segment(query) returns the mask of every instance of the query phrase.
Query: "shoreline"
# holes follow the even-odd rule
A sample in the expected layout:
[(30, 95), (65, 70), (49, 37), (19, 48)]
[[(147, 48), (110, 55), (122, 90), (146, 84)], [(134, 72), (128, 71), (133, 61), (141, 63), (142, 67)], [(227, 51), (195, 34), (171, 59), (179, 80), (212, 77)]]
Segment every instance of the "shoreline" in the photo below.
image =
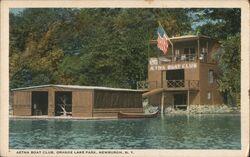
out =
[(44, 120), (42, 119), (53, 120), (51, 119), (56, 120), (115, 120), (119, 118), (115, 117), (73, 117), (69, 116), (65, 117), (61, 116), (9, 116), (9, 120), (18, 119), (31, 119)]
[[(159, 112), (158, 117), (163, 116), (168, 116), (181, 115), (194, 116), (213, 115), (241, 115), (240, 108), (241, 107), (234, 107), (223, 105), (212, 105), (214, 106), (208, 105), (190, 105), (186, 110), (176, 109), (175, 109), (172, 107), (166, 107), (163, 114), (160, 113), (162, 112)], [(117, 116), (107, 117), (82, 117), (62, 116), (50, 116), (46, 115), (36, 116), (21, 116), (9, 115), (9, 119), (11, 120), (20, 119), (28, 119), (47, 120), (118, 120), (118, 118)], [(149, 113), (149, 110), (147, 109), (143, 111), (146, 113)]]
[[(39, 116), (9, 116), (9, 120), (20, 120), (24, 119), (37, 120), (120, 120), (116, 117), (57, 117)], [(226, 115), (235, 116), (239, 116), (242, 114), (240, 113), (200, 113), (196, 114), (185, 112), (187, 113), (165, 113), (163, 114), (159, 113), (158, 117), (163, 116), (178, 116), (182, 115), (189, 116), (200, 116), (213, 115), (217, 116), (222, 115), (220, 116)]]
[(240, 106), (233, 106), (235, 107), (224, 105), (225, 104), (221, 105), (192, 105), (188, 106), (186, 110), (176, 109), (172, 108), (174, 107), (168, 107), (164, 109), (165, 113), (170, 114), (240, 114)]

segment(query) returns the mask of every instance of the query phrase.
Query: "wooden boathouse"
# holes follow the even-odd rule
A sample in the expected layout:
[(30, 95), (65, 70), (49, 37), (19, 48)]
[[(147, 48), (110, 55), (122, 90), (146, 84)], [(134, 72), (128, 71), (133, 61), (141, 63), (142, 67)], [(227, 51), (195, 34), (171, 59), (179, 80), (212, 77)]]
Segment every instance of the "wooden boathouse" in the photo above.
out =
[(13, 89), (11, 92), (13, 99), (13, 115), (18, 116), (46, 115), (49, 116), (58, 116), (62, 115), (63, 111), (60, 106), (64, 104), (68, 115), (72, 115), (74, 117), (116, 117), (119, 111), (126, 112), (143, 112), (142, 103), (142, 90), (137, 90), (116, 88), (98, 87), (85, 86), (65, 85), (42, 85), (40, 86), (34, 86), (30, 87)]
[[(216, 79), (220, 71), (217, 62), (213, 59), (212, 55), (220, 48), (220, 44), (215, 40), (211, 39), (210, 37), (198, 35), (189, 35), (170, 38), (172, 45), (169, 45), (169, 49), (166, 55), (161, 54), (155, 57), (149, 58), (148, 69), (148, 77), (147, 81), (138, 82), (137, 87), (140, 89), (146, 89), (149, 91), (143, 94), (143, 97), (148, 97), (150, 105), (161, 105), (162, 109), (166, 107), (181, 108), (187, 109), (191, 105), (214, 105), (223, 103), (223, 96), (218, 90), (218, 86)], [(155, 45), (158, 41), (154, 40), (150, 42)]]
[[(218, 90), (217, 77), (220, 72), (218, 64), (212, 57), (215, 52), (220, 48), (220, 44), (215, 40), (207, 36), (197, 35), (188, 35), (186, 36), (174, 37), (170, 38), (172, 45), (169, 45), (169, 50), (166, 55), (159, 55), (149, 58), (148, 67), (148, 79), (137, 83), (137, 90), (129, 89), (101, 87), (82, 86), (70, 85), (44, 85), (13, 89), (11, 92), (13, 99), (13, 115), (20, 116), (42, 115), (55, 116), (60, 116), (65, 108), (68, 115), (75, 117), (116, 117), (120, 111), (125, 112), (143, 112), (142, 99), (147, 98), (150, 105), (157, 106), (161, 106), (162, 112), (166, 107), (186, 109), (191, 105), (216, 105), (223, 104), (223, 96)], [(150, 42), (155, 45), (158, 41), (154, 40)], [(66, 107), (62, 110), (62, 104)]]

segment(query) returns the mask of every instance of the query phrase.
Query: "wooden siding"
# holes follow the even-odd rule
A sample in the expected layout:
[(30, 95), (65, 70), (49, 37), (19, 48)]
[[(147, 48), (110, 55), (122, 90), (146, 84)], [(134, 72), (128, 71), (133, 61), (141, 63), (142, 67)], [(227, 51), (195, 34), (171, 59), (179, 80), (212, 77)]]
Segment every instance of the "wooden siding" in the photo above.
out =
[[(48, 116), (55, 116), (55, 92), (60, 91), (67, 91), (72, 92), (72, 116), (77, 117), (88, 117), (99, 116), (97, 117), (106, 116), (112, 116), (117, 115), (118, 111), (133, 112), (142, 112), (142, 91), (128, 91), (93, 89), (69, 89), (49, 87), (40, 87), (38, 88), (26, 89), (18, 91), (13, 91), (14, 95), (13, 97), (14, 99), (13, 105), (14, 111), (14, 115), (25, 115), (29, 116), (33, 113), (31, 112), (32, 108), (32, 91), (48, 91)], [(93, 109), (94, 103), (96, 108), (95, 114), (93, 116)]]
[(217, 90), (216, 90), (212, 92), (212, 98), (213, 104), (217, 105), (221, 105), (225, 103), (224, 102), (223, 94)]
[(10, 92), (9, 95), (9, 115), (13, 115), (13, 111), (14, 99), (14, 92)]
[(151, 105), (155, 105), (153, 106), (158, 105), (162, 104), (161, 103), (161, 99), (162, 93), (158, 93), (160, 94), (153, 95), (149, 97), (148, 96), (150, 106)]
[(92, 112), (93, 108), (93, 90), (81, 90), (77, 91), (73, 91), (72, 94), (72, 116), (75, 117), (91, 117), (93, 116)]
[(192, 105), (199, 105), (200, 104), (199, 99), (200, 101), (200, 96), (199, 91), (190, 91), (190, 97), (189, 102), (190, 100), (189, 104)]
[[(216, 82), (216, 76), (217, 76), (219, 71), (217, 66), (214, 64), (212, 64), (200, 63), (200, 104), (222, 104), (223, 102), (223, 98), (218, 90), (218, 85)], [(208, 74), (209, 70), (213, 70), (214, 72), (214, 79), (213, 83), (209, 83), (208, 80)], [(211, 94), (211, 99), (208, 99), (208, 92), (212, 93)]]
[(14, 115), (23, 116), (31, 116), (32, 113), (31, 108), (32, 108), (31, 105), (31, 92), (27, 91), (23, 92), (24, 91), (15, 91), (13, 97), (13, 113)]
[(173, 94), (169, 93), (170, 92), (165, 92), (165, 96), (164, 99), (165, 97), (164, 101), (164, 105), (165, 107), (169, 107), (173, 106)]
[(94, 97), (94, 108), (141, 108), (142, 106), (142, 92), (122, 91), (115, 91), (99, 90), (95, 90)]
[(184, 74), (185, 80), (199, 80), (199, 64), (197, 64), (197, 68), (193, 69), (184, 69)]
[[(174, 105), (174, 96), (173, 96), (174, 94), (183, 93), (187, 94), (187, 91), (177, 91), (179, 92), (175, 91), (169, 92), (170, 91), (165, 91), (164, 104), (165, 107), (170, 107)], [(200, 96), (198, 91), (190, 91), (190, 100), (189, 104), (192, 105), (198, 105), (199, 103), (199, 96)], [(162, 94), (160, 93), (161, 94), (154, 95), (149, 97), (149, 103), (153, 105), (160, 105), (161, 103), (161, 98)]]
[[(167, 87), (166, 74), (166, 70), (164, 71), (148, 71), (148, 78), (149, 88), (150, 90), (158, 88)], [(196, 68), (188, 69), (184, 69), (184, 80), (187, 80), (192, 82), (197, 81), (195, 82), (199, 81), (200, 77), (199, 73), (200, 69), (199, 67), (199, 63), (197, 63), (197, 67)], [(169, 63), (172, 65), (177, 65), (181, 63), (179, 63)], [(191, 63), (190, 61), (189, 63)], [(195, 63), (194, 61), (193, 63)]]
[(162, 71), (148, 71), (148, 77), (149, 85), (149, 89), (161, 88), (162, 87), (161, 83), (162, 85), (162, 79), (165, 79), (163, 78), (162, 77)]
[[(166, 81), (166, 71), (152, 71), (148, 70), (148, 80), (149, 84), (152, 82), (157, 82), (157, 86), (153, 86), (148, 89), (151, 90), (157, 88), (164, 87), (165, 91), (165, 105), (168, 106), (173, 103), (173, 98), (172, 94), (179, 92), (183, 92), (187, 93), (189, 90), (189, 96), (190, 95), (189, 99), (190, 105), (215, 104), (223, 104), (223, 98), (221, 94), (218, 90), (218, 86), (215, 79), (211, 85), (208, 81), (208, 71), (213, 69), (214, 73), (214, 79), (219, 73), (218, 64), (213, 60), (212, 55), (218, 50), (220, 46), (218, 42), (209, 38), (200, 37), (198, 42), (198, 38), (191, 40), (182, 40), (184, 41), (179, 40), (178, 42), (174, 42), (174, 49), (176, 50), (178, 49), (180, 54), (184, 53), (183, 52), (184, 48), (195, 48), (195, 52), (198, 56), (198, 44), (199, 42), (199, 49), (200, 55), (203, 48), (207, 49), (207, 55), (205, 60), (199, 61), (201, 60), (189, 61), (190, 62), (184, 61), (174, 61), (163, 64), (166, 65), (175, 65), (185, 63), (197, 63), (197, 68), (184, 69), (184, 78), (185, 88), (169, 88), (168, 85), (169, 82)], [(154, 105), (161, 103), (161, 94), (157, 94), (149, 97), (149, 103)], [(198, 80), (198, 88), (193, 89), (189, 88), (186, 88), (186, 80)], [(209, 92), (212, 98), (208, 99), (208, 94)], [(165, 57), (171, 55), (172, 55), (170, 51)]]

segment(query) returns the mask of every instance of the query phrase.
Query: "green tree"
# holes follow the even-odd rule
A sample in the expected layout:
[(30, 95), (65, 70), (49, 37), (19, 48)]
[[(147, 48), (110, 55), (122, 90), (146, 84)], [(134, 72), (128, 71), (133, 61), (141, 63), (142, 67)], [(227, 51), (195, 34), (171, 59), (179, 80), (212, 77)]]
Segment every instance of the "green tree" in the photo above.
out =
[(215, 58), (220, 61), (219, 62), (219, 66), (221, 67), (222, 73), (219, 77), (218, 81), (219, 85), (219, 90), (227, 94), (227, 98), (228, 104), (235, 105), (241, 103), (239, 102), (240, 94), (240, 56), (241, 52), (240, 45), (240, 34), (235, 35), (237, 36), (231, 36), (222, 42), (222, 49), (221, 49), (215, 54)]
[(241, 31), (241, 12), (239, 8), (220, 8), (216, 9), (209, 8), (205, 9), (191, 9), (189, 10), (192, 15), (193, 15), (193, 22), (197, 24), (196, 31), (199, 31), (202, 35), (206, 35), (219, 40), (225, 40), (230, 36), (234, 36)]
[(10, 14), (10, 74), (11, 88), (33, 85), (52, 83), (103, 86), (116, 87), (135, 88), (137, 81), (146, 79), (147, 75), (148, 52), (153, 55), (155, 52), (148, 47), (149, 40), (157, 38), (156, 30), (158, 26), (158, 21), (160, 21), (170, 36), (182, 35), (191, 30), (190, 18), (187, 14), (189, 10), (183, 9), (137, 9), (115, 8), (100, 8), (96, 9), (26, 9), (19, 14)]
[(232, 8), (224, 9), (226, 8), (221, 8), (217, 9), (190, 9), (191, 13), (195, 14), (195, 22), (202, 24), (196, 28), (196, 31), (199, 31), (201, 34), (209, 36), (220, 41), (222, 48), (215, 54), (215, 58), (218, 62), (221, 69), (221, 72), (218, 77), (219, 89), (220, 90), (225, 93), (226, 97), (227, 103), (232, 105), (239, 104), (240, 90), (240, 50), (241, 52), (240, 45), (240, 40), (241, 22), (240, 24), (241, 18), (241, 13), (240, 9), (236, 8)]

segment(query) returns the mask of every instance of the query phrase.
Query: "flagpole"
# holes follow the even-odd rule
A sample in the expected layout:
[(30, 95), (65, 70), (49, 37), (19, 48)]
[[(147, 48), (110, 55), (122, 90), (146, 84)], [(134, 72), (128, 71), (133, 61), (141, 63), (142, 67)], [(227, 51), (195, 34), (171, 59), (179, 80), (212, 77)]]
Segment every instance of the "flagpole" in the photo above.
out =
[(147, 30), (148, 39), (147, 50), (147, 59), (149, 62), (149, 56), (150, 42), (150, 38), (149, 27)]

